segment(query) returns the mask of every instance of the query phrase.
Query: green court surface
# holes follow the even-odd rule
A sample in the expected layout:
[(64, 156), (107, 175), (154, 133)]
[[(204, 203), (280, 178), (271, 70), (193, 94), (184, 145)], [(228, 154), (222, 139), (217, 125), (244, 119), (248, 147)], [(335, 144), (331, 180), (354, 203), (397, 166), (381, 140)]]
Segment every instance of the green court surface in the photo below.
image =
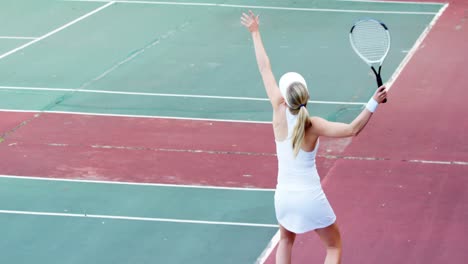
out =
[(273, 197), (273, 191), (218, 188), (203, 188), (178, 186), (121, 184), (0, 177), (0, 227), (2, 235), (0, 246), (3, 250), (0, 259), (0, 263), (46, 263), (254, 263), (261, 253), (277, 231), (276, 222), (271, 204)]
[[(271, 121), (271, 112), (256, 65), (252, 44), (248, 32), (240, 26), (239, 18), (242, 12), (251, 9), (261, 14), (263, 39), (277, 77), (288, 70), (302, 73), (308, 81), (312, 102), (309, 112), (333, 120), (348, 121), (355, 117), (374, 90), (375, 82), (367, 67), (351, 50), (348, 40), (348, 31), (354, 21), (364, 16), (381, 19), (389, 26), (392, 36), (392, 48), (383, 69), (384, 80), (388, 80), (411, 50), (417, 39), (440, 9), (442, 5), (349, 2), (335, 1), (256, 1), (253, 7), (251, 1), (226, 1), (217, 5), (207, 2), (108, 1), (23, 1), (5, 1), (0, 13), (6, 22), (0, 26), (0, 86), (1, 92), (0, 109), (90, 113), (252, 121)], [(15, 43), (19, 46), (30, 41), (5, 39), (1, 36), (40, 37), (38, 42), (2, 57)], [(86, 15), (83, 19), (74, 20)]]

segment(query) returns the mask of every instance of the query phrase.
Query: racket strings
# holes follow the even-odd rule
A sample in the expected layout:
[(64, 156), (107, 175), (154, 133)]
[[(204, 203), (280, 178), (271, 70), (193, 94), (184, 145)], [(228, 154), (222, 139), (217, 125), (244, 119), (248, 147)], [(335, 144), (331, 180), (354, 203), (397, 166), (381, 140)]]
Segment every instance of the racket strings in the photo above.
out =
[(357, 52), (361, 54), (361, 56), (370, 62), (376, 62), (380, 61), (384, 58), (388, 51), (390, 44), (390, 40), (389, 35), (387, 31), (381, 24), (376, 21), (363, 21), (360, 23), (356, 24), (351, 34), (351, 40), (353, 45)]

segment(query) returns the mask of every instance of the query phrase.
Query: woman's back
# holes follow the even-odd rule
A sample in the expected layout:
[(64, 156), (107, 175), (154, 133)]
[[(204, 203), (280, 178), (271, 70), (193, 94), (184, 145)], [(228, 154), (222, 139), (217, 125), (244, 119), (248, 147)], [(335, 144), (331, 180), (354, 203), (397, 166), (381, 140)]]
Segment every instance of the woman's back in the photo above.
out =
[[(292, 190), (317, 189), (320, 188), (320, 179), (316, 169), (315, 160), (318, 147), (318, 142), (315, 136), (315, 145), (311, 151), (305, 151), (301, 148), (296, 156), (294, 152), (292, 144), (293, 130), (298, 120), (297, 115), (293, 115), (287, 108), (284, 109), (285, 114), (277, 117), (281, 119), (285, 118), (285, 122), (281, 122), (282, 120), (277, 120), (281, 125), (276, 129), (285, 129), (284, 126), (286, 127), (287, 135), (285, 139), (281, 140), (275, 140), (278, 160), (278, 183), (277, 188)], [(306, 139), (304, 143), (307, 143)]]

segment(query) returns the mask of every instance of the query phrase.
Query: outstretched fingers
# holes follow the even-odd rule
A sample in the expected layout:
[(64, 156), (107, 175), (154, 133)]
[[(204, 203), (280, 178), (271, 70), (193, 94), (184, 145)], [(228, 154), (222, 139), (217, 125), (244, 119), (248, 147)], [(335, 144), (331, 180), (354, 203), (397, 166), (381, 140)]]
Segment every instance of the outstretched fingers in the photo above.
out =
[(251, 18), (252, 19), (256, 21), (258, 21), (259, 15), (255, 15), (251, 10), (249, 10), (249, 14)]
[(258, 30), (259, 18), (258, 14), (256, 17), (255, 14), (251, 11), (249, 10), (248, 14), (244, 13), (242, 13), (241, 20), (241, 24), (245, 26), (245, 27), (249, 29), (249, 31), (253, 32)]

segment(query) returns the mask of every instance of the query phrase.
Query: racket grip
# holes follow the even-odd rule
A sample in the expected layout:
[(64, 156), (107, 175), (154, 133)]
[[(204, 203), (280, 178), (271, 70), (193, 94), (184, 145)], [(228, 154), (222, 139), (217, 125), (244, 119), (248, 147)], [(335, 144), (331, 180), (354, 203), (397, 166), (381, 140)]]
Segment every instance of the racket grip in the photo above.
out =
[[(383, 84), (383, 82), (379, 73), (378, 75), (377, 73), (376, 77), (378, 88), (380, 88)], [(387, 98), (385, 98), (382, 102), (382, 103), (386, 103), (387, 102)], [(379, 70), (380, 72), (380, 69)]]

